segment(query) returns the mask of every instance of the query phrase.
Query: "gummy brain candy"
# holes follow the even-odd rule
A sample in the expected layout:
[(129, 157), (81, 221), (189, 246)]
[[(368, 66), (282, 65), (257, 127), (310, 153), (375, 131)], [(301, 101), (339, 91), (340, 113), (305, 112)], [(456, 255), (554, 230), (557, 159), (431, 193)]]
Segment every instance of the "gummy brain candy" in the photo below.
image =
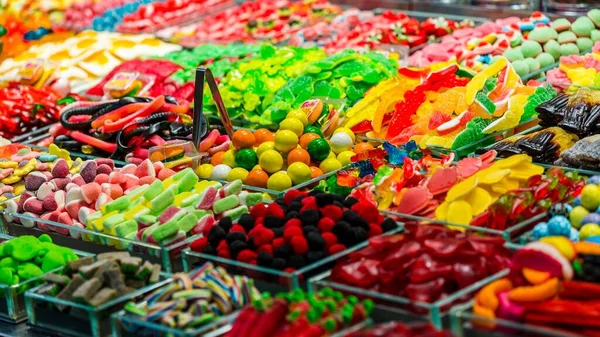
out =
[[(534, 88), (523, 85), (510, 63), (504, 58), (499, 58), (486, 69), (474, 75), (454, 64), (440, 64), (430, 68), (415, 70), (402, 67), (394, 79), (382, 82), (367, 93), (363, 99), (347, 112), (343, 125), (360, 134), (365, 134), (371, 138), (387, 140), (394, 144), (402, 144), (414, 139), (421, 148), (436, 147), (455, 150), (471, 145), (480, 146), (491, 145), (489, 135), (515, 127), (536, 117), (535, 106), (554, 97), (555, 91), (549, 87)], [(482, 139), (489, 143), (481, 143)]]

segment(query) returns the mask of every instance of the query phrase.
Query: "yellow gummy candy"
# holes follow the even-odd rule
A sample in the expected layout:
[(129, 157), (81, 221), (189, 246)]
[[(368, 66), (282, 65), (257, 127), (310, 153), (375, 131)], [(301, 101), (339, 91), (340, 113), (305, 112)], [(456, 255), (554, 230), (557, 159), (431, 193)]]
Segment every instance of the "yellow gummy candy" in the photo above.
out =
[(476, 187), (465, 199), (471, 206), (471, 212), (472, 216), (476, 216), (484, 212), (492, 203), (492, 198), (488, 192), (484, 188)]
[(16, 168), (18, 165), (18, 163), (14, 161), (0, 161), (0, 167), (1, 169), (12, 168)]
[(10, 185), (18, 182), (21, 180), (21, 176), (19, 176), (12, 174), (14, 175), (12, 175), (1, 180), (0, 181), (2, 183), (6, 185)]
[(520, 187), (519, 180), (508, 177), (501, 181), (496, 184), (492, 185), (491, 186), (492, 191), (497, 193), (500, 194), (505, 194), (510, 191), (517, 189)]
[(446, 221), (448, 213), (449, 204), (451, 203), (444, 201), (436, 208), (435, 213), (436, 219), (444, 221)]
[(478, 180), (476, 176), (472, 176), (453, 186), (447, 193), (445, 201), (452, 202), (471, 193), (478, 185)]
[(130, 209), (124, 213), (125, 220), (129, 221), (130, 220), (134, 220), (134, 217), (139, 213), (146, 213), (146, 214), (150, 212), (150, 209), (141, 204), (138, 204)]
[(13, 186), (13, 193), (16, 195), (20, 195), (24, 193), (25, 191), (25, 186), (23, 181), (21, 181), (14, 185)]
[(450, 223), (464, 225), (469, 225), (473, 217), (471, 205), (467, 201), (463, 200), (458, 200), (450, 203), (448, 209), (447, 217), (446, 221)]
[(520, 121), (521, 117), (524, 113), (524, 106), (527, 102), (529, 96), (518, 94), (510, 97), (508, 104), (508, 108), (504, 115), (483, 129), (483, 133), (489, 134), (495, 132), (506, 130), (514, 127), (518, 125)]
[(479, 184), (490, 185), (497, 184), (511, 173), (509, 169), (498, 169), (488, 168), (477, 173), (476, 175), (479, 180)]
[(531, 163), (533, 159), (529, 156), (525, 154), (521, 154), (517, 155), (514, 155), (510, 157), (503, 159), (499, 160), (491, 166), (501, 169), (511, 168), (525, 162), (527, 163)]
[(180, 207), (183, 201), (184, 200), (193, 195), (195, 194), (192, 192), (183, 192), (183, 193), (176, 195), (174, 201), (175, 206), (176, 206)]
[(544, 171), (544, 167), (537, 165), (529, 163), (522, 163), (518, 165), (511, 168), (511, 172), (510, 177), (515, 179), (522, 180), (526, 180), (533, 176), (542, 174)]

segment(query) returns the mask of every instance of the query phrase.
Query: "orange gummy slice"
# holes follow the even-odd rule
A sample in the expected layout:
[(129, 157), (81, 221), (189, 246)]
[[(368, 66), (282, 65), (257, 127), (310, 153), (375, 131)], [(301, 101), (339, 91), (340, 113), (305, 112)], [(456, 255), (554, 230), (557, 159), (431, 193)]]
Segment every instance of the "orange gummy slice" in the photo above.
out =
[(502, 292), (506, 291), (511, 290), (513, 286), (510, 280), (506, 278), (504, 278), (495, 281), (486, 286), (477, 294), (476, 298), (476, 302), (480, 303), (482, 306), (495, 312), (499, 304), (499, 301), (497, 295)]
[(495, 312), (490, 309), (480, 305), (475, 301), (473, 308), (473, 312), (475, 315), (480, 317), (479, 319), (474, 317), (472, 323), (477, 326), (493, 329), (495, 325), (493, 321), (495, 318)]
[(559, 289), (559, 282), (558, 278), (552, 278), (542, 283), (531, 286), (524, 286), (518, 287), (512, 290), (508, 293), (508, 297), (511, 301), (522, 302), (537, 302), (546, 300), (551, 298), (557, 294)]
[(535, 285), (541, 284), (542, 283), (548, 280), (550, 276), (550, 273), (541, 271), (538, 271), (534, 269), (528, 268), (522, 268), (522, 273), (525, 279), (529, 282)]

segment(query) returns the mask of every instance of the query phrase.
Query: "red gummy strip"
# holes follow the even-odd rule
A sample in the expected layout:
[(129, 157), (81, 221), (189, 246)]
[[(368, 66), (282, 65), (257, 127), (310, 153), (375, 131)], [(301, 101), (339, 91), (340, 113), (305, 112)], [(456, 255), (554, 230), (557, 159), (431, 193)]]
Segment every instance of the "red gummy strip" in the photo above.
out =
[(142, 108), (138, 111), (130, 115), (119, 120), (114, 122), (111, 120), (106, 120), (102, 129), (103, 132), (106, 133), (116, 132), (124, 128), (128, 124), (137, 118), (142, 118), (147, 117), (154, 112), (161, 108), (165, 104), (165, 99), (163, 95), (159, 96), (153, 101)]
[(149, 103), (134, 103), (132, 104), (128, 104), (102, 116), (92, 122), (91, 125), (92, 128), (96, 129), (103, 125), (104, 125), (105, 121), (110, 120), (117, 120), (134, 112), (144, 107)]
[(74, 131), (69, 135), (74, 139), (82, 143), (87, 144), (100, 149), (104, 151), (112, 153), (116, 150), (118, 144), (105, 142), (96, 138), (84, 134), (78, 131)]

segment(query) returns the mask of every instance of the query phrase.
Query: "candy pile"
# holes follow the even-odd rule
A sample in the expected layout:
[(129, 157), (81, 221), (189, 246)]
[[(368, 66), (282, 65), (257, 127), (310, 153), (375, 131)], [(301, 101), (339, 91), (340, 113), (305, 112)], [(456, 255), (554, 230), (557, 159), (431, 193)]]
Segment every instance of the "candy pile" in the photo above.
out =
[(452, 337), (455, 335), (448, 330), (444, 330), (440, 331), (435, 328), (429, 323), (412, 323), (390, 322), (381, 324), (354, 332), (344, 336), (345, 337), (377, 337), (381, 336), (394, 337)]
[[(577, 55), (573, 55), (566, 57), (561, 57), (559, 67), (548, 71), (546, 80), (554, 86), (558, 88), (567, 88), (571, 85), (582, 86), (600, 86), (600, 41), (595, 43), (592, 52), (581, 56)], [(600, 30), (598, 34), (600, 35)]]
[(399, 70), (399, 77), (381, 83), (368, 93), (363, 100), (348, 111), (344, 125), (357, 133), (365, 133), (372, 138), (389, 140), (393, 143), (403, 144), (411, 139), (416, 140), (421, 148), (436, 147), (456, 150), (468, 145), (483, 146), (482, 140), (489, 141), (487, 135), (515, 127), (522, 123), (530, 121), (537, 115), (535, 107), (554, 96), (556, 92), (550, 87), (535, 88), (523, 86), (519, 78), (508, 60), (500, 57), (489, 67), (474, 76), (455, 65), (451, 64), (437, 71), (417, 70), (403, 68)]
[[(537, 175), (530, 177), (524, 185), (517, 189), (513, 186), (500, 184), (491, 187), (501, 193), (497, 200), (485, 210), (471, 220), (470, 225), (489, 228), (503, 231), (545, 212), (553, 210), (557, 204), (571, 200), (580, 194), (585, 180), (575, 172), (566, 172), (559, 168), (551, 168), (543, 176)], [(511, 231), (511, 236), (515, 237), (531, 229), (532, 223), (515, 231)], [(567, 235), (574, 235), (577, 233), (562, 231)], [(515, 171), (519, 168), (510, 168)]]
[(345, 296), (326, 287), (317, 293), (306, 293), (299, 289), (291, 293), (279, 293), (274, 298), (265, 295), (262, 301), (257, 301), (251, 306), (243, 308), (232, 325), (232, 329), (227, 333), (227, 337), (278, 336), (295, 336), (300, 335), (308, 337), (318, 337), (331, 335), (345, 328), (361, 322), (369, 317), (374, 305), (372, 301), (367, 299), (361, 302), (354, 296)]
[(129, 162), (138, 163), (148, 158), (148, 149), (153, 146), (162, 145), (168, 140), (177, 139), (186, 139), (192, 132), (191, 119), (185, 114), (189, 113), (189, 103), (185, 102), (180, 105), (177, 100), (170, 96), (159, 95), (154, 99), (138, 97), (125, 97), (118, 100), (111, 100), (103, 102), (90, 102), (74, 103), (65, 107), (62, 111), (60, 119), (62, 127), (53, 128), (51, 132), (55, 144), (62, 148), (86, 154), (106, 155), (116, 159), (124, 159)]
[(179, 46), (163, 42), (150, 35), (127, 35), (115, 33), (84, 31), (75, 36), (60, 40), (46, 42), (33, 45), (24, 52), (3, 61), (0, 65), (0, 80), (14, 80), (19, 78), (19, 73), (25, 68), (33, 68), (39, 73), (46, 74), (51, 73), (54, 78), (67, 80), (74, 92), (83, 92), (125, 60), (131, 60), (142, 56), (161, 55), (182, 49)]
[(600, 201), (600, 176), (593, 176), (588, 181), (572, 204), (568, 203), (558, 203), (552, 206), (549, 211), (550, 219), (548, 222), (541, 222), (535, 226), (531, 234), (532, 239), (538, 239), (548, 236), (564, 236), (569, 238), (575, 242), (579, 241), (598, 240), (593, 242), (600, 242)]
[(566, 18), (560, 18), (553, 21), (540, 12), (534, 12), (530, 18), (522, 19), (513, 17), (485, 23), (472, 29), (460, 30), (445, 38), (438, 44), (430, 44), (413, 54), (409, 59), (409, 65), (423, 67), (441, 61), (447, 61), (454, 58), (463, 65), (476, 70), (480, 70), (490, 64), (496, 56), (502, 55), (510, 60), (519, 76), (525, 76), (557, 62), (561, 56), (575, 55), (591, 49), (594, 43), (600, 40), (600, 10), (591, 10), (584, 16), (579, 17), (572, 24)]
[[(243, 276), (232, 276), (223, 268), (215, 266), (211, 263), (206, 263), (188, 274), (178, 273), (173, 275), (172, 282), (147, 294), (143, 300), (137, 304), (130, 302), (124, 307), (126, 312), (144, 321), (155, 322), (173, 328), (185, 330), (198, 328), (215, 321), (246, 306), (261, 300), (261, 294), (254, 286), (253, 280)], [(135, 332), (137, 327), (133, 326), (128, 332)]]
[[(55, 297), (65, 301), (80, 303), (96, 307), (108, 302), (113, 299), (127, 294), (151, 284), (158, 282), (160, 278), (161, 266), (157, 264), (153, 264), (138, 257), (130, 256), (128, 252), (111, 252), (67, 262), (62, 275), (51, 273), (45, 276), (46, 284), (37, 290), (38, 294)], [(70, 308), (69, 306), (57, 305), (57, 310), (64, 311)]]
[[(26, 235), (14, 238), (0, 245), (0, 283), (6, 285), (15, 285), (40, 276), (46, 273), (63, 266), (67, 263), (80, 259), (70, 248), (59, 246), (53, 243), (51, 238), (47, 234), (43, 234), (38, 238), (32, 236)], [(36, 284), (29, 284), (19, 289), (19, 291), (25, 291), (29, 287)]]
[(48, 17), (41, 13), (25, 17), (21, 14), (17, 15), (7, 15), (11, 10), (7, 10), (0, 18), (0, 62), (6, 58), (13, 57), (18, 54), (27, 49), (31, 41), (37, 40), (45, 36), (52, 31), (48, 29), (51, 25)]
[(529, 243), (515, 252), (510, 264), (511, 272), (508, 277), (493, 282), (485, 287), (477, 294), (473, 309), (474, 313), (488, 320), (474, 319), (473, 324), (490, 329), (495, 329), (495, 324), (489, 320), (497, 318), (510, 321), (552, 328), (555, 333), (571, 333), (584, 336), (595, 336), (597, 312), (597, 301), (600, 297), (600, 288), (597, 284), (598, 279), (593, 268), (598, 268), (598, 245), (589, 243), (572, 243), (564, 237), (548, 237), (539, 242)]
[[(60, 26), (71, 29), (80, 31), (91, 27), (93, 21), (103, 15), (111, 9), (110, 13), (113, 13), (112, 9), (118, 8), (122, 8), (122, 10), (128, 9), (130, 12), (134, 8), (136, 1), (128, 0), (118, 0), (102, 1), (87, 0), (83, 1), (74, 1), (65, 11), (63, 20), (59, 24)], [(128, 4), (126, 8), (123, 7)]]
[[(79, 220), (91, 230), (123, 238), (167, 246), (183, 241), (187, 236), (201, 233), (210, 229), (216, 221), (224, 217), (235, 221), (248, 212), (248, 208), (262, 201), (262, 194), (242, 191), (242, 184), (239, 180), (223, 185), (217, 182), (200, 181), (191, 168), (188, 168), (165, 179), (159, 172), (159, 177), (165, 180), (156, 179), (149, 185), (144, 185), (123, 196), (115, 198), (101, 207), (82, 207), (79, 212)], [(121, 172), (124, 177), (133, 167), (125, 166)], [(154, 171), (150, 166), (146, 166), (150, 171)], [(140, 166), (136, 171), (145, 167)]]
[(231, 1), (225, 0), (166, 0), (168, 1), (144, 4), (138, 7), (135, 11), (125, 14), (121, 22), (117, 25), (116, 30), (120, 32), (133, 33), (151, 32), (156, 31), (163, 27), (166, 27), (182, 23), (191, 19), (195, 19), (196, 15), (200, 12), (204, 14), (209, 13), (225, 5), (231, 5)]
[(77, 173), (81, 167), (81, 159), (72, 160), (68, 151), (58, 149), (55, 145), (51, 146), (48, 153), (43, 152), (33, 151), (28, 147), (20, 144), (12, 144), (3, 147), (0, 159), (0, 183), (2, 184), (0, 202), (3, 202), (9, 199), (22, 194), (26, 191), (26, 186), (25, 182), (27, 175), (32, 174), (41, 177), (51, 174), (55, 161), (59, 158), (66, 162), (68, 171), (73, 174)]
[(264, 41), (274, 43), (282, 42), (289, 38), (304, 26), (321, 20), (329, 21), (342, 10), (338, 6), (330, 3), (326, 0), (306, 1), (294, 1), (284, 0), (278, 1), (261, 0), (250, 2), (245, 2), (240, 5), (220, 11), (204, 19), (200, 22), (190, 25), (172, 33), (173, 39), (185, 46), (196, 46), (202, 43), (211, 42), (219, 42), (223, 43)]
[[(368, 143), (359, 143), (355, 146), (355, 136), (350, 129), (330, 127), (332, 117), (337, 118), (337, 112), (320, 100), (306, 101), (299, 110), (291, 110), (279, 125), (279, 129), (275, 134), (263, 128), (257, 130), (253, 133), (247, 130), (241, 129), (235, 132), (232, 139), (233, 148), (226, 151), (220, 151), (213, 154), (210, 164), (202, 164), (198, 170), (200, 178), (216, 180), (230, 180), (241, 179), (245, 184), (277, 191), (282, 191), (327, 173), (337, 170), (350, 163), (350, 158), (354, 156), (356, 151), (362, 151), (369, 148)], [(317, 124), (326, 124), (325, 132), (334, 132), (328, 142)]]
[[(222, 78), (219, 87), (220, 91), (229, 115), (232, 119), (239, 118), (269, 125), (273, 122), (267, 117), (263, 116), (264, 112), (272, 103), (273, 95), (285, 85), (289, 79), (301, 75), (307, 65), (314, 61), (322, 59), (326, 56), (323, 50), (315, 49), (306, 49), (291, 47), (275, 47), (271, 45), (262, 45), (257, 56), (235, 63), (234, 67)], [(204, 98), (204, 108), (207, 113), (217, 113), (216, 107), (211, 95), (207, 92)], [(310, 96), (299, 102), (300, 104)]]
[(600, 91), (581, 88), (573, 92), (563, 93), (548, 101), (539, 105), (536, 110), (540, 119), (540, 125), (547, 128), (540, 131), (525, 135), (511, 137), (492, 146), (503, 156), (508, 156), (518, 153), (526, 153), (534, 157), (537, 162), (593, 169), (600, 167), (600, 152), (598, 146), (600, 139), (597, 135), (600, 131), (598, 125), (600, 121)]
[(340, 196), (319, 192), (304, 193), (293, 190), (286, 193), (284, 197), (268, 204), (260, 203), (251, 208), (249, 214), (243, 215), (235, 222), (229, 217), (224, 217), (214, 224), (204, 226), (203, 237), (193, 242), (190, 246), (192, 250), (238, 261), (290, 272), (311, 264), (326, 257), (340, 252), (379, 234), (397, 228), (397, 224), (393, 220), (384, 218), (373, 205), (366, 201), (349, 198), (345, 200)]
[(0, 126), (0, 136), (10, 138), (29, 132), (37, 128), (52, 124), (58, 120), (60, 111), (62, 106), (67, 103), (74, 100), (72, 97), (62, 98), (62, 95), (47, 86), (41, 86), (37, 88), (28, 85), (12, 83), (7, 86), (0, 88)]
[(369, 246), (349, 255), (347, 260), (338, 262), (331, 272), (332, 281), (346, 285), (377, 291), (383, 293), (407, 298), (412, 301), (432, 303), (500, 271), (509, 266), (511, 254), (504, 246), (503, 238), (482, 237), (477, 235), (468, 235), (441, 227), (426, 225), (419, 225), (406, 234), (385, 235), (370, 239)]
[(280, 122), (288, 111), (297, 107), (306, 100), (312, 97), (326, 97), (332, 99), (345, 99), (348, 106), (352, 106), (363, 97), (368, 90), (380, 82), (392, 77), (396, 73), (397, 62), (380, 53), (374, 52), (368, 52), (362, 55), (349, 48), (324, 59), (313, 62), (306, 67), (301, 75), (290, 80), (275, 93), (272, 104), (265, 113), (266, 117), (276, 123)]
[(304, 28), (298, 32), (290, 39), (289, 44), (297, 46), (311, 47), (316, 45), (325, 49), (329, 55), (347, 48), (354, 49), (376, 49), (383, 44), (403, 45), (412, 48), (424, 44), (429, 40), (441, 37), (455, 30), (474, 24), (470, 22), (458, 23), (452, 20), (448, 20), (442, 17), (429, 18), (422, 22), (402, 12), (395, 12), (388, 10), (376, 14), (372, 11), (361, 11), (357, 9), (348, 9), (329, 22), (321, 22), (315, 25)]

